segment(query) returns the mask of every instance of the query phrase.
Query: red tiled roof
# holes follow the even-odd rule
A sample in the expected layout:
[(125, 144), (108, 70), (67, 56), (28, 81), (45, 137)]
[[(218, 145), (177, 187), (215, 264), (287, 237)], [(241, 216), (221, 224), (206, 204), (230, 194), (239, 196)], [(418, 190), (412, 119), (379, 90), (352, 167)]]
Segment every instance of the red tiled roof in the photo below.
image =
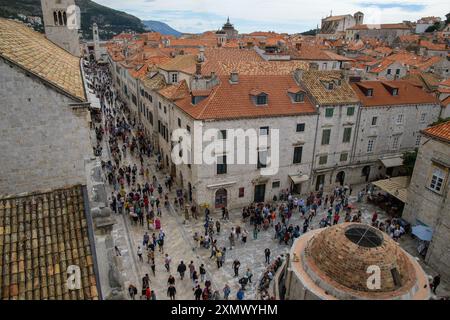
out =
[(422, 130), (422, 133), (434, 138), (450, 143), (450, 121), (448, 121)]
[(443, 51), (447, 50), (446, 44), (436, 43), (430, 42), (432, 41), (421, 40), (420, 42), (420, 46), (423, 47), (427, 48), (428, 50), (439, 51)]
[[(438, 103), (436, 97), (411, 84), (407, 81), (398, 80), (394, 81), (364, 81), (351, 84), (362, 103), (363, 107), (394, 105), (398, 105), (430, 103)], [(360, 87), (360, 85), (366, 88), (373, 88), (373, 96), (366, 96)], [(398, 95), (394, 96), (388, 91), (385, 85), (386, 85), (398, 88)]]
[(202, 65), (202, 75), (208, 75), (212, 72), (214, 72), (218, 75), (228, 75), (232, 72), (237, 72), (241, 75), (290, 75), (296, 68), (307, 69), (308, 67), (304, 61), (266, 61), (257, 54), (255, 50), (251, 49), (217, 48), (205, 48), (205, 61)]
[(448, 79), (447, 79), (439, 83), (440, 86), (446, 86), (450, 87), (450, 78)]
[[(289, 88), (298, 87), (292, 75), (262, 76), (253, 76), (239, 75), (239, 80), (237, 84), (230, 84), (228, 76), (219, 76), (220, 83), (214, 88), (208, 97), (195, 105), (191, 103), (190, 94), (175, 102), (182, 110), (191, 116), (196, 119), (229, 119), (259, 117), (284, 116), (307, 114), (313, 114), (317, 110), (305, 95), (305, 102), (297, 103), (293, 102), (287, 92)], [(267, 105), (261, 106), (255, 105), (251, 99), (250, 93), (255, 90), (263, 92), (268, 95)]]

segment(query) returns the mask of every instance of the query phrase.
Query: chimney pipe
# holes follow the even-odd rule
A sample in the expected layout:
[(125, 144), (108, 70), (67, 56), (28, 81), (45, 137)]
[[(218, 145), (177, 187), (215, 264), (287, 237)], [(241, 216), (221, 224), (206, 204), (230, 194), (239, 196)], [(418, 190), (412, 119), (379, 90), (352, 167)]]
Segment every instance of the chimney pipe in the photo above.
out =
[(233, 83), (238, 83), (238, 73), (234, 71), (235, 72), (231, 72), (230, 77), (230, 82)]
[(201, 75), (201, 68), (202, 66), (200, 62), (197, 62), (196, 65), (196, 70), (195, 74), (197, 75)]

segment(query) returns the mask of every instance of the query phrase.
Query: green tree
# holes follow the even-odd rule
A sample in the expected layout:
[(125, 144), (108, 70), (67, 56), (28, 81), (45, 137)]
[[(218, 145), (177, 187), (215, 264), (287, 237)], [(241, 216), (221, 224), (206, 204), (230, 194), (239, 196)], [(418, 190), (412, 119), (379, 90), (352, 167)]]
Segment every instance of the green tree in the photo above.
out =
[(450, 121), (450, 117), (446, 117), (448, 118), (440, 118), (436, 121), (431, 124), (430, 126), (434, 126), (445, 122)]
[(403, 165), (405, 168), (408, 176), (411, 176), (413, 172), (415, 163), (416, 161), (418, 151), (416, 148), (414, 151), (406, 152), (403, 155)]

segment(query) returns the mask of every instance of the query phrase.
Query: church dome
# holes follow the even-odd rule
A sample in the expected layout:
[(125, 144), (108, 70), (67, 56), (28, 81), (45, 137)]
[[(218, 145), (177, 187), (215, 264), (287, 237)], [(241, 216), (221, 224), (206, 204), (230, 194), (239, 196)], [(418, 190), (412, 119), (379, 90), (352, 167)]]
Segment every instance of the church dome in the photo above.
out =
[[(358, 223), (344, 223), (335, 226), (322, 229), (309, 239), (302, 254), (302, 263), (307, 274), (323, 289), (336, 297), (346, 299), (370, 298), (374, 299), (381, 298), (393, 298), (408, 295), (416, 284), (416, 275), (414, 265), (410, 262), (411, 257), (394, 241), (383, 232), (370, 226)], [(380, 276), (376, 283), (369, 279), (376, 269)]]

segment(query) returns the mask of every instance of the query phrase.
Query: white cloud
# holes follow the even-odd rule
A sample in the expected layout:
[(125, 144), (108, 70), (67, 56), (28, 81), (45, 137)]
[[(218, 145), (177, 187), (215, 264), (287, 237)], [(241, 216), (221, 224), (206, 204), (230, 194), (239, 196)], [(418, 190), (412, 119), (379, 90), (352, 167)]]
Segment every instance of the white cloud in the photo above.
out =
[[(296, 0), (191, 0), (94, 0), (98, 3), (133, 14), (142, 19), (161, 20), (169, 23), (174, 27), (186, 32), (197, 32), (205, 30), (201, 28), (214, 29), (219, 28), (226, 16), (230, 16), (231, 22), (249, 20), (254, 24), (256, 29), (261, 29), (294, 32), (304, 31), (305, 26), (314, 27), (333, 10), (333, 14), (352, 14), (357, 11), (370, 13), (370, 11), (377, 12), (377, 17), (372, 14), (367, 17), (368, 22), (377, 18), (382, 23), (393, 22), (400, 22), (404, 20), (414, 21), (423, 16), (443, 16), (450, 10), (447, 1), (437, 0), (341, 0), (331, 5), (329, 0), (316, 0), (312, 1)], [(375, 10), (367, 4), (375, 4), (390, 5), (397, 3), (403, 5), (423, 5), (419, 11), (412, 11), (397, 7), (383, 8)], [(251, 28), (250, 24), (246, 24), (243, 30), (236, 22), (236, 28), (243, 32), (250, 32), (245, 28)], [(293, 30), (296, 25), (300, 26), (298, 30)]]

